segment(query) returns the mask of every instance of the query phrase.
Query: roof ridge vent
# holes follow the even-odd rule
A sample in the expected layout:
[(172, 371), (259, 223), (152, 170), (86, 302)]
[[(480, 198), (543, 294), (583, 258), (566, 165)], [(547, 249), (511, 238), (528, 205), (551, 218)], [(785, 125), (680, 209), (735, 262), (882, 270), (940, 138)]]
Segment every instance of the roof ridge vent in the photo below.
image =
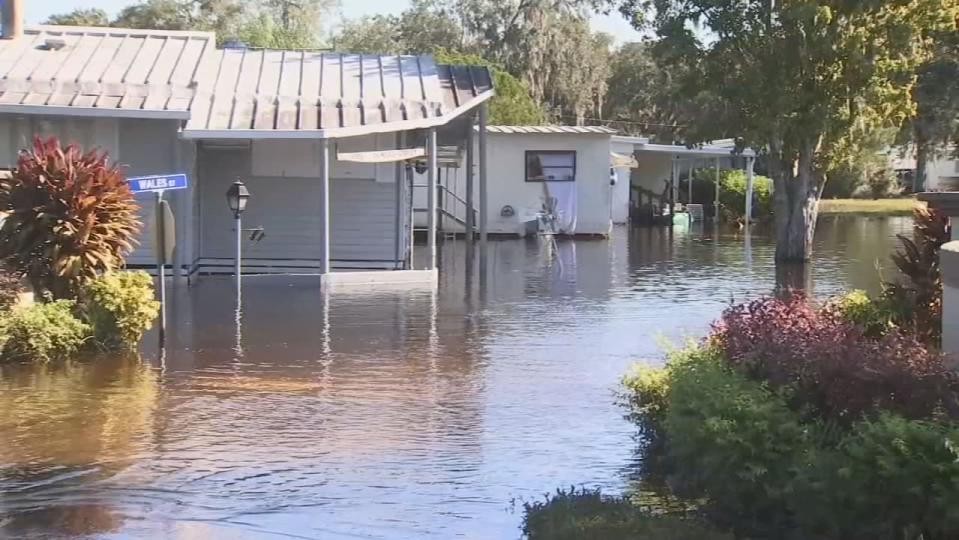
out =
[(44, 41), (38, 48), (44, 50), (53, 51), (57, 51), (63, 49), (67, 44), (64, 38), (57, 38), (47, 37)]

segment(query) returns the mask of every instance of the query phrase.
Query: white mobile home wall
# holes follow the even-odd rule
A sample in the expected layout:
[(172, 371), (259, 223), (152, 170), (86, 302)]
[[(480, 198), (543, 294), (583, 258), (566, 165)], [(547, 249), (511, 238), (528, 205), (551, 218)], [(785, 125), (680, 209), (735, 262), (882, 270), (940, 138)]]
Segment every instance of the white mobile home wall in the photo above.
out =
[[(576, 151), (577, 234), (608, 235), (611, 230), (610, 136), (603, 134), (573, 134), (495, 133), (491, 132), (487, 134), (488, 192), (488, 232), (492, 234), (522, 234), (524, 220), (531, 219), (541, 210), (543, 202), (543, 182), (525, 182), (526, 151), (546, 150)], [(465, 194), (466, 172), (464, 166), (450, 174), (449, 187), (461, 197)], [(418, 208), (426, 208), (426, 195), (419, 190), (415, 193), (414, 204)], [(477, 167), (474, 171), (474, 201), (478, 208), (479, 194), (479, 176)], [(502, 210), (509, 205), (516, 213), (512, 216), (502, 216)], [(478, 137), (474, 137), (475, 143), (478, 148)], [(425, 183), (425, 179), (417, 182)]]

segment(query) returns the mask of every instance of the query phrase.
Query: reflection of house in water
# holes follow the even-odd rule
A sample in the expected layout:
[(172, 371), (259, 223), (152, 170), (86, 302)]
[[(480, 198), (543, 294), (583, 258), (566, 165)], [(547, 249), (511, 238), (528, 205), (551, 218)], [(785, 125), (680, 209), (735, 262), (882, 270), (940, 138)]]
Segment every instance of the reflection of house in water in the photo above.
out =
[[(124, 501), (124, 495), (95, 487), (116, 482), (132, 489), (139, 487), (136, 480), (125, 476), (131, 464), (150, 449), (160, 393), (156, 373), (136, 358), (124, 359), (99, 358), (90, 363), (78, 362), (63, 366), (0, 366), (0, 469), (0, 505), (4, 510), (0, 525), (0, 536), (14, 538), (55, 535), (70, 537), (108, 533), (119, 528), (123, 520), (117, 509)], [(70, 504), (62, 502), (68, 496)]]
[[(454, 451), (459, 455), (479, 454), (483, 383), (481, 349), (474, 347), (468, 318), (437, 316), (437, 293), (431, 289), (322, 294), (317, 291), (314, 277), (268, 276), (244, 279), (240, 348), (235, 345), (236, 331), (232, 281), (208, 277), (188, 291), (178, 289), (176, 310), (171, 312), (171, 320), (188, 322), (171, 329), (165, 359), (168, 374), (162, 433), (157, 435), (164, 448), (163, 455), (192, 461), (180, 474), (185, 482), (205, 485), (204, 469), (229, 469), (225, 477), (258, 475), (244, 464), (257, 463), (269, 479), (238, 480), (234, 489), (225, 489), (228, 495), (240, 498), (263, 482), (285, 477), (265, 463), (294, 471), (288, 480), (295, 486), (309, 477), (334, 487), (311, 493), (309, 485), (300, 486), (313, 495), (334, 496), (353, 482), (391, 482), (386, 478), (399, 473), (389, 465), (400, 459), (415, 462), (421, 453)], [(193, 453), (191, 447), (216, 445), (217, 455)], [(369, 471), (341, 470), (341, 465), (348, 462), (354, 467), (369, 467)], [(407, 474), (418, 474), (415, 466)]]

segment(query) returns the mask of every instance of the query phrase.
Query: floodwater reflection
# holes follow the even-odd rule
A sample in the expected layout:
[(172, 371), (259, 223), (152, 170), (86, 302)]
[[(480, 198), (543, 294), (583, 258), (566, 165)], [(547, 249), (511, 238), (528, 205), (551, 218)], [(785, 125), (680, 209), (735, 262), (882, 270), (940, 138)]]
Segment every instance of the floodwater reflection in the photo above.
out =
[[(633, 451), (632, 430), (612, 396), (620, 376), (634, 360), (660, 361), (659, 340), (701, 335), (728, 302), (773, 293), (777, 288), (772, 245), (762, 230), (721, 232), (694, 227), (689, 230), (621, 229), (608, 240), (542, 242), (538, 239), (491, 241), (485, 253), (470, 253), (463, 240), (444, 243), (439, 288), (320, 293), (315, 277), (245, 277), (241, 307), (237, 306), (230, 278), (202, 278), (191, 288), (172, 286), (167, 347), (161, 355), (154, 335), (145, 338), (142, 359), (100, 359), (57, 367), (0, 367), (0, 536), (227, 538), (257, 538), (289, 535), (298, 538), (516, 538), (520, 517), (510, 501), (537, 497), (559, 486), (584, 483), (616, 492), (626, 486)], [(817, 239), (816, 258), (801, 281), (818, 297), (849, 287), (877, 288), (877, 262), (886, 261), (896, 233), (908, 231), (909, 219), (823, 220)]]

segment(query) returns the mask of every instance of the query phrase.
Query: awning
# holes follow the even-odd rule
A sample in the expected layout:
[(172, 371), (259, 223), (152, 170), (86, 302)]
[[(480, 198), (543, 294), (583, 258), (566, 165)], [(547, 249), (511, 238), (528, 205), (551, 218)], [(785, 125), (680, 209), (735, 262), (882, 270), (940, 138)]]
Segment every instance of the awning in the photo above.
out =
[(413, 148), (411, 149), (385, 150), (375, 151), (340, 153), (337, 154), (337, 160), (341, 161), (361, 163), (389, 163), (410, 160), (424, 157), (426, 153), (424, 148)]
[(610, 157), (612, 166), (618, 168), (638, 168), (639, 164), (635, 157), (632, 155), (611, 152)]

